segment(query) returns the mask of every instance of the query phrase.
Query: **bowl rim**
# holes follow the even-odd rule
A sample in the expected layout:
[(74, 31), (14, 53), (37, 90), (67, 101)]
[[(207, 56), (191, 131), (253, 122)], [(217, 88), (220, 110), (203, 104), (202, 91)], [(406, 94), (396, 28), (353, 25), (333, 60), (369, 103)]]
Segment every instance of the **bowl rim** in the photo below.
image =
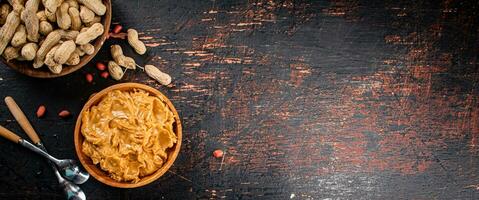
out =
[(85, 55), (80, 59), (80, 63), (76, 65), (70, 66), (64, 68), (61, 73), (57, 74), (52, 73), (48, 70), (42, 70), (47, 66), (43, 66), (38, 69), (32, 69), (30, 61), (19, 61), (15, 60), (7, 61), (2, 55), (0, 58), (4, 64), (15, 71), (30, 77), (45, 79), (52, 78), (62, 77), (77, 71), (85, 66), (96, 56), (99, 51), (103, 46), (108, 37), (112, 19), (112, 7), (111, 0), (102, 0), (106, 7), (106, 12), (104, 16), (102, 16), (102, 24), (104, 27), (104, 33), (92, 42), (95, 48), (94, 53), (90, 55)]
[[(138, 83), (121, 83), (110, 86), (92, 95), (84, 105), (77, 118), (74, 133), (74, 142), (76, 155), (85, 169), (97, 180), (109, 186), (121, 188), (134, 188), (143, 186), (153, 182), (162, 176), (172, 166), (178, 155), (181, 147), (182, 137), (182, 128), (180, 118), (175, 108), (170, 100), (162, 93), (158, 90), (150, 86)], [(173, 113), (175, 120), (175, 126), (176, 130), (175, 133), (178, 139), (176, 144), (171, 149), (173, 150), (168, 157), (166, 162), (154, 173), (148, 176), (144, 177), (137, 183), (121, 182), (116, 181), (102, 174), (97, 173), (93, 168), (103, 171), (99, 166), (91, 164), (91, 159), (81, 151), (83, 136), (81, 133), (81, 119), (84, 112), (99, 101), (107, 93), (114, 90), (131, 90), (133, 89), (142, 89), (158, 97), (167, 104), (169, 108)]]

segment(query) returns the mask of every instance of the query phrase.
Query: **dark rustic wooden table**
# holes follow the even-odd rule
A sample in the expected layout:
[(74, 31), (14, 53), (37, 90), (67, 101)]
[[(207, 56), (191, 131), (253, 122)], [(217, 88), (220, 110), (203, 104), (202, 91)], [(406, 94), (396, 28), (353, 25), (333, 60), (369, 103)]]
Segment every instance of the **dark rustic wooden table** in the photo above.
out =
[[(141, 82), (157, 88), (171, 98), (183, 119), (184, 139), (180, 154), (171, 170), (156, 182), (138, 189), (119, 189), (106, 186), (92, 178), (82, 188), (90, 199), (373, 199), (479, 199), (479, 72), (477, 60), (479, 53), (479, 4), (477, 0), (461, 1), (448, 0), (434, 1), (381, 0), (281, 1), (259, 0), (250, 1), (188, 0), (142, 1), (114, 0), (114, 22), (140, 30), (140, 35), (149, 47), (149, 55), (135, 57), (140, 64), (153, 63), (174, 77), (173, 88), (163, 87), (151, 80), (141, 71), (129, 71), (123, 81)], [(45, 80), (28, 78), (0, 64), (0, 96), (12, 95), (25, 111), (52, 154), (61, 158), (74, 158), (73, 129), (78, 112), (91, 94), (117, 82), (101, 78), (92, 63), (109, 60), (108, 45), (119, 42), (126, 47), (125, 41), (109, 40), (90, 65), (71, 75), (57, 79)], [(0, 139), (0, 199), (64, 199), (52, 172), (45, 161), (27, 150), (4, 139)], [(2, 102), (0, 108), (0, 124), (25, 136)], [(33, 114), (40, 103), (46, 105), (48, 112), (46, 118), (38, 119)], [(63, 108), (72, 111), (74, 117), (62, 121), (56, 114)], [(226, 153), (224, 163), (210, 155), (214, 149), (224, 149)], [(89, 85), (84, 78), (86, 73), (94, 73), (94, 83)], [(127, 49), (126, 54), (135, 55)]]

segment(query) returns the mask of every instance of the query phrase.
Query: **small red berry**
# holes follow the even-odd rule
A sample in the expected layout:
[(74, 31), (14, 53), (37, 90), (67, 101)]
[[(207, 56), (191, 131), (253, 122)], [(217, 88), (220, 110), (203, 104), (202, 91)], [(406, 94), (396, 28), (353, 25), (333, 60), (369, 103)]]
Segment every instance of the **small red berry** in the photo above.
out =
[(123, 27), (122, 26), (118, 24), (118, 25), (115, 26), (113, 30), (113, 33), (117, 33), (116, 34), (120, 33)]
[(213, 155), (215, 158), (219, 158), (223, 157), (224, 153), (223, 151), (218, 149), (219, 150), (215, 150), (213, 153)]
[(89, 73), (87, 75), (86, 73), (86, 78), (87, 82), (91, 83), (93, 80), (93, 75)]
[(38, 118), (40, 118), (44, 116), (46, 109), (46, 107), (42, 105), (40, 105), (37, 110), (36, 114)]
[(106, 68), (106, 67), (102, 62), (98, 62), (96, 65), (97, 69), (101, 71), (105, 70)]
[(70, 116), (70, 112), (66, 110), (61, 110), (63, 111), (59, 112), (58, 116), (62, 118), (66, 118), (66, 117)]
[(104, 79), (108, 78), (109, 74), (106, 70), (105, 72), (103, 72), (101, 73), (101, 77), (106, 78)]

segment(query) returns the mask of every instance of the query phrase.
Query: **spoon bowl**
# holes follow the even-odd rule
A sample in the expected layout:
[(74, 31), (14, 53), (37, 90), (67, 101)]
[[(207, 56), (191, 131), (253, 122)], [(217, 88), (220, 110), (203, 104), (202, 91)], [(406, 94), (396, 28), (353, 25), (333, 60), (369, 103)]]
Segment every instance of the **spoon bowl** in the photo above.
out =
[(88, 180), (90, 175), (79, 167), (79, 165), (77, 161), (69, 159), (66, 159), (62, 160), (58, 160), (60, 161), (57, 165), (58, 168), (62, 175), (67, 179), (72, 181), (77, 184), (82, 184)]
[(58, 172), (59, 171), (55, 171), (58, 181), (66, 196), (67, 196), (67, 200), (86, 200), (86, 196), (79, 186), (76, 185), (67, 180), (64, 179)]

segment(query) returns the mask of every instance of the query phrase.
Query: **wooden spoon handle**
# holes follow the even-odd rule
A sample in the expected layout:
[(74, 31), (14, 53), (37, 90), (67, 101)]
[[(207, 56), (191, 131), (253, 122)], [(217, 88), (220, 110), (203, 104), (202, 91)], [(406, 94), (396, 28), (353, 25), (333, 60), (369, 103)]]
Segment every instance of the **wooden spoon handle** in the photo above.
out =
[(18, 143), (22, 139), (19, 136), (7, 129), (2, 126), (0, 126), (0, 135), (5, 138), (13, 142)]
[(27, 118), (23, 112), (17, 104), (12, 97), (8, 96), (5, 99), (5, 104), (6, 102), (7, 106), (14, 117), (35, 145), (40, 143), (40, 139)]

